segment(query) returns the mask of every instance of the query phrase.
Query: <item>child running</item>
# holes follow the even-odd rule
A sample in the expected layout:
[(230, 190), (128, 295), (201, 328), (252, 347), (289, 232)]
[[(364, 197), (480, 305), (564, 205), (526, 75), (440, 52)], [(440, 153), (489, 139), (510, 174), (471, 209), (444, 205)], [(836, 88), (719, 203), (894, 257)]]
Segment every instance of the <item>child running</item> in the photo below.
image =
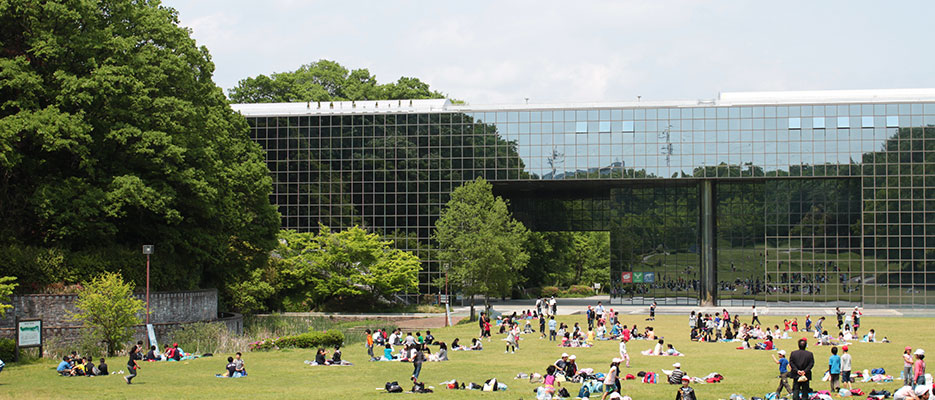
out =
[(630, 368), (630, 358), (627, 351), (626, 340), (626, 338), (621, 338), (619, 345), (619, 349), (620, 357), (621, 360), (625, 360), (626, 364), (626, 367)]

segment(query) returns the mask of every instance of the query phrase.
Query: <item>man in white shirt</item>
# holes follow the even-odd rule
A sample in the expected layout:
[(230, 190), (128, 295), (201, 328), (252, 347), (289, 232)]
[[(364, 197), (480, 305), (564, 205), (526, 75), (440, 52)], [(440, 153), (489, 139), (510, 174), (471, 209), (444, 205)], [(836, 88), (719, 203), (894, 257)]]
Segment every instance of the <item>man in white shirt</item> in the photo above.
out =
[(398, 345), (399, 343), (399, 336), (397, 335), (397, 331), (394, 330), (389, 337), (389, 343), (392, 345)]
[(755, 305), (753, 305), (752, 308), (752, 318), (751, 325), (755, 326), (761, 323), (758, 317), (758, 313)]
[(604, 314), (605, 310), (602, 304), (603, 303), (599, 301), (595, 309), (595, 313), (598, 317), (599, 318)]

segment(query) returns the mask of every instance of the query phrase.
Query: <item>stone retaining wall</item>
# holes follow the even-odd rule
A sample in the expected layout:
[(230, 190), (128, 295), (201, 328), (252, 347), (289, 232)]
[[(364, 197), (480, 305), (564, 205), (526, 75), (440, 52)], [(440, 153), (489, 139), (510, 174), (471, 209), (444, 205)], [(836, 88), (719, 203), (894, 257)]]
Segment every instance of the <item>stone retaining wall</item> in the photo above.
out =
[[(205, 290), (170, 292), (158, 292), (150, 294), (150, 322), (155, 323), (177, 323), (207, 321), (216, 320), (218, 315), (217, 304), (217, 289), (207, 289)], [(75, 324), (69, 319), (69, 312), (76, 312), (75, 303), (78, 295), (56, 295), (34, 294), (14, 296), (12, 300), (13, 309), (8, 311), (4, 318), (0, 319), (0, 328), (12, 328), (14, 323), (14, 317), (24, 318), (42, 318), (44, 326), (55, 327), (68, 327)], [(135, 297), (145, 301), (145, 294), (136, 294)], [(145, 314), (141, 312), (140, 317), (145, 321)]]

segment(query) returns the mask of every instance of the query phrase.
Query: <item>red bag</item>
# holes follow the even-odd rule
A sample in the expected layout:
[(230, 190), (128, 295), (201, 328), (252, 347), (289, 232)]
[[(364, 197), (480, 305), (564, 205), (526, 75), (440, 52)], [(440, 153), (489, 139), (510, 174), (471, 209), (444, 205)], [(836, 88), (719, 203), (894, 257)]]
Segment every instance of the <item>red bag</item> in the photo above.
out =
[(625, 378), (625, 380), (631, 380), (635, 379), (635, 376), (631, 374), (627, 374)]

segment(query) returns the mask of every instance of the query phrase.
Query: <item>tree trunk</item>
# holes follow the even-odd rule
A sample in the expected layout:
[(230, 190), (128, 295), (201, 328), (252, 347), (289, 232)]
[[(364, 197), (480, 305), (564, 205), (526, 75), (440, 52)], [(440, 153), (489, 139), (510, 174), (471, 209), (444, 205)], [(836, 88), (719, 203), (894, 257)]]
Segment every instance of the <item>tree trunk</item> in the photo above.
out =
[(472, 294), (471, 298), (470, 307), (470, 320), (472, 321), (476, 320), (475, 315), (475, 298)]
[(485, 292), (484, 297), (484, 305), (485, 311), (489, 319), (490, 313), (489, 296)]

